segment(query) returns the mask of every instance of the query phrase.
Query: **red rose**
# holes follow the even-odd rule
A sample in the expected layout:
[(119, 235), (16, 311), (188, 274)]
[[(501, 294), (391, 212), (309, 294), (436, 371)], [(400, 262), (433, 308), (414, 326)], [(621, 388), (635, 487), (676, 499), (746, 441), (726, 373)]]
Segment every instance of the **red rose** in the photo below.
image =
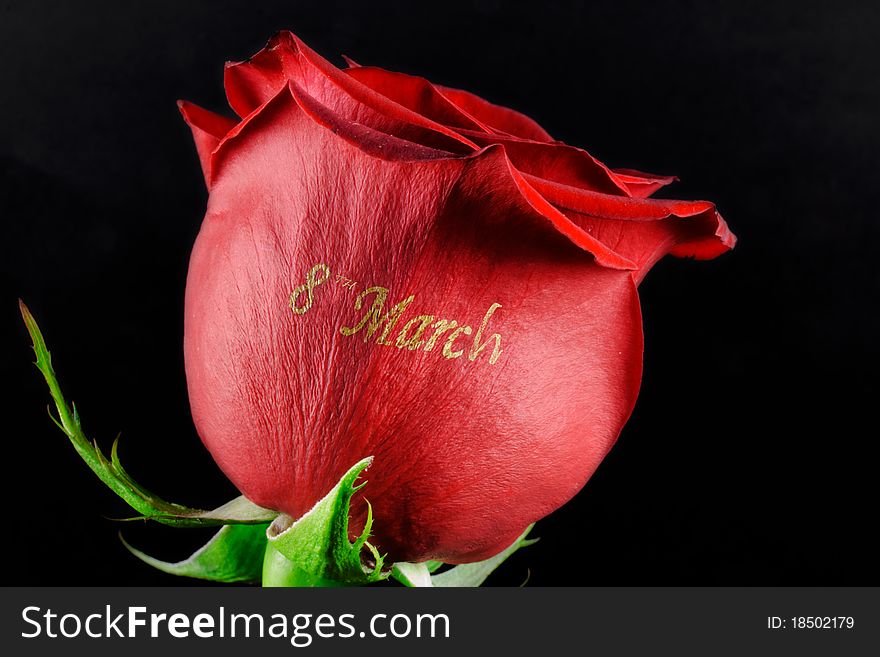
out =
[[(464, 562), (487, 558), (513, 541), (527, 525), (568, 501), (586, 482), (615, 441), (634, 405), (641, 377), (642, 333), (637, 285), (652, 264), (665, 254), (711, 258), (732, 247), (735, 239), (711, 202), (646, 199), (671, 178), (608, 168), (584, 151), (555, 141), (532, 119), (463, 91), (436, 86), (423, 79), (370, 67), (335, 68), (290, 33), (279, 33), (251, 60), (225, 68), (226, 97), (241, 120), (228, 119), (184, 102), (179, 106), (193, 133), (210, 194), (207, 212), (192, 254), (186, 289), (185, 356), (190, 400), (197, 431), (225, 474), (254, 503), (300, 517), (360, 458), (375, 456), (365, 493), (375, 510), (374, 542), (394, 560)], [(362, 527), (365, 507), (362, 499), (354, 505), (353, 531)]]

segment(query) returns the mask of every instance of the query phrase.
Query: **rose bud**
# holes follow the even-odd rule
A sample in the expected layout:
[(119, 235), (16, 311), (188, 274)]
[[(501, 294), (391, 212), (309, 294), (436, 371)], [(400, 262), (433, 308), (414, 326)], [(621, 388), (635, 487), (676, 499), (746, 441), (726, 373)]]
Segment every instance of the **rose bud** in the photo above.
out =
[[(642, 371), (643, 338), (637, 284), (664, 254), (709, 259), (731, 248), (736, 240), (711, 202), (647, 199), (671, 178), (608, 168), (583, 150), (555, 141), (532, 119), (472, 94), (373, 67), (336, 68), (285, 31), (251, 59), (225, 68), (226, 95), (239, 119), (229, 119), (184, 102), (179, 106), (192, 131), (210, 194), (206, 214), (191, 256), (185, 300), (185, 362), (191, 408), (198, 433), (225, 474), (252, 502), (299, 518), (327, 493), (355, 462), (374, 455), (365, 490), (375, 517), (372, 542), (392, 560), (462, 563), (487, 558), (507, 546), (532, 522), (552, 512), (580, 490), (612, 446), (634, 407)], [(352, 536), (363, 527), (367, 505), (360, 495), (352, 505)]]

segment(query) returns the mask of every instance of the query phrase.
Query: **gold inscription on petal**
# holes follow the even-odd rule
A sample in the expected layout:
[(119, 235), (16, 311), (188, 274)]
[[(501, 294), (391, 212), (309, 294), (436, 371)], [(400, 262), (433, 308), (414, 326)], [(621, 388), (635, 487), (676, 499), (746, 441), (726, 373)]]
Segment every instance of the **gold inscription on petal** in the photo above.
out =
[[(306, 282), (293, 290), (289, 298), (289, 306), (295, 314), (301, 315), (307, 312), (312, 306), (314, 302), (314, 292), (315, 288), (324, 283), (329, 277), (331, 272), (328, 266), (322, 263), (318, 263), (309, 270), (306, 275)], [(305, 300), (301, 305), (298, 300), (303, 294), (307, 295)]]
[[(405, 348), (412, 350), (417, 349), (423, 345), (422, 335), (426, 329), (434, 319), (434, 315), (422, 315), (409, 320), (398, 335), (396, 341), (397, 348)], [(419, 326), (411, 336), (408, 335), (411, 329), (417, 325)]]
[[(413, 317), (404, 324), (392, 342), (389, 338), (394, 334), (395, 328), (416, 296), (411, 294), (385, 312), (389, 293), (388, 287), (370, 286), (359, 293), (355, 299), (354, 310), (362, 313), (357, 323), (352, 326), (342, 325), (339, 330), (342, 335), (351, 336), (361, 332), (365, 343), (375, 337), (376, 344), (390, 346), (413, 351), (421, 349), (429, 353), (442, 341), (442, 355), (447, 359), (458, 359), (467, 351), (467, 361), (474, 362), (491, 346), (488, 363), (493, 366), (499, 359), (503, 351), (501, 333), (496, 332), (483, 339), (495, 312), (503, 306), (499, 303), (491, 303), (474, 335), (470, 325), (460, 325), (456, 319), (435, 319), (435, 314), (424, 314)], [(306, 273), (306, 282), (294, 289), (289, 298), (289, 305), (295, 315), (303, 315), (311, 308), (315, 300), (314, 290), (330, 278), (331, 272), (327, 264), (319, 263)], [(333, 282), (348, 290), (355, 291), (358, 282), (338, 273)], [(465, 347), (463, 337), (473, 335), (470, 347)]]
[(500, 303), (493, 303), (486, 313), (474, 337), (472, 345), (468, 355), (469, 361), (474, 361), (487, 346), (490, 342), (494, 340), (494, 344), (492, 352), (489, 358), (489, 363), (494, 364), (500, 356), (502, 351), (501, 344), (501, 335), (497, 333), (492, 334), (485, 342), (481, 342), (483, 332), (487, 328), (489, 321), (496, 310), (502, 307)]
[(455, 328), (457, 325), (457, 320), (448, 320), (442, 319), (434, 323), (432, 327), (436, 329), (434, 333), (427, 342), (424, 348), (424, 351), (431, 351), (434, 347), (441, 336), (448, 331)]
[(449, 359), (454, 359), (460, 357), (464, 352), (464, 348), (453, 352), (453, 346), (455, 341), (459, 336), (461, 334), (469, 335), (473, 332), (470, 326), (461, 326), (453, 331), (446, 340), (442, 352), (443, 356)]
[(366, 289), (357, 296), (355, 303), (355, 310), (361, 310), (365, 299), (372, 294), (376, 295), (371, 307), (354, 327), (341, 327), (340, 331), (343, 335), (350, 336), (365, 328), (364, 341), (367, 342), (382, 326), (383, 329), (377, 340), (377, 344), (391, 344), (387, 339), (405, 309), (414, 300), (414, 295), (411, 295), (391, 308), (383, 317), (382, 313), (389, 289), (382, 287), (374, 286)]

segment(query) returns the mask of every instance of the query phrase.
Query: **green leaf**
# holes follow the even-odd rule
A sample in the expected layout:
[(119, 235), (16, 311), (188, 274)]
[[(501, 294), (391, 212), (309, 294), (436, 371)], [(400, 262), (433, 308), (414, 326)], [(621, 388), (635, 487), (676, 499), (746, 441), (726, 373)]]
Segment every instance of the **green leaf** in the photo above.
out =
[(519, 549), (536, 543), (538, 539), (527, 540), (526, 537), (535, 525), (531, 524), (517, 540), (502, 552), (486, 560), (480, 562), (458, 565), (447, 571), (431, 576), (432, 586), (437, 587), (479, 587), (498, 566)]
[(114, 441), (109, 461), (95, 443), (87, 439), (83, 432), (76, 407), (66, 401), (62, 393), (52, 365), (51, 357), (36, 321), (23, 302), (19, 301), (22, 316), (33, 343), (37, 367), (43, 375), (47, 383), (58, 414), (58, 419), (50, 413), (50, 417), (68, 437), (76, 450), (89, 467), (105, 484), (145, 518), (176, 526), (214, 526), (230, 524), (266, 524), (278, 514), (254, 504), (242, 496), (213, 510), (196, 509), (163, 500), (134, 481), (121, 465), (118, 456), (118, 438)]
[(140, 551), (128, 544), (120, 533), (120, 539), (129, 551), (144, 562), (162, 571), (170, 574), (227, 583), (260, 581), (263, 558), (267, 540), (266, 535), (267, 524), (261, 525), (225, 525), (207, 543), (188, 558), (178, 562), (167, 562), (156, 559)]
[[(346, 585), (365, 584), (387, 578), (388, 574), (381, 571), (385, 560), (368, 541), (372, 524), (372, 513), (368, 503), (368, 514), (363, 533), (351, 544), (348, 531), (351, 496), (365, 485), (353, 486), (356, 479), (372, 463), (372, 456), (356, 464), (345, 474), (334, 488), (307, 513), (296, 521), (286, 515), (279, 515), (268, 529), (269, 546), (264, 574), (264, 585), (325, 585), (330, 582)], [(364, 556), (371, 562), (371, 566), (364, 566)], [(290, 565), (278, 560), (279, 556), (284, 558)], [(289, 575), (282, 572), (286, 568), (290, 570)], [(271, 554), (273, 549), (278, 555)]]

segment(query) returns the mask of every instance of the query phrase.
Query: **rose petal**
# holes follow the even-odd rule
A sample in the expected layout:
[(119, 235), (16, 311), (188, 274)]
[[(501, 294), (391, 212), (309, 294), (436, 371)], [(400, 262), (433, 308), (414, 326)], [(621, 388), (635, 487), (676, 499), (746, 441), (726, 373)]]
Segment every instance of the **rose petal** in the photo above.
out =
[(535, 121), (526, 115), (517, 111), (485, 100), (477, 95), (467, 91), (436, 85), (444, 96), (467, 113), (499, 131), (518, 137), (530, 140), (552, 142), (553, 138)]
[[(510, 135), (538, 141), (553, 141), (552, 137), (533, 119), (515, 110), (491, 103), (476, 95), (466, 91), (434, 84), (423, 78), (390, 71), (376, 67), (364, 67), (347, 56), (342, 55), (348, 66), (346, 71), (371, 88), (418, 112), (423, 113), (446, 125), (472, 128), (476, 125), (487, 131)], [(441, 117), (450, 111), (447, 105), (452, 105), (457, 111), (450, 122)], [(461, 115), (465, 115), (470, 125), (461, 122)], [(358, 68), (370, 69), (369, 72), (352, 71)], [(440, 101), (436, 96), (441, 96), (445, 103)], [(401, 92), (409, 97), (400, 97)], [(437, 115), (437, 106), (441, 109)]]
[(462, 134), (466, 136), (479, 146), (495, 143), (503, 145), (513, 164), (523, 173), (573, 186), (595, 191), (624, 196), (630, 195), (627, 186), (614, 175), (609, 168), (582, 149), (569, 146), (560, 142), (544, 143), (500, 135), (489, 136), (472, 131), (460, 130)]
[(441, 124), (456, 129), (478, 130), (488, 134), (493, 132), (478, 120), (447, 99), (432, 83), (423, 78), (389, 71), (374, 67), (360, 66), (345, 70), (348, 75), (377, 92), (406, 108)]
[(300, 109), (318, 123), (329, 129), (344, 139), (356, 145), (364, 152), (377, 157), (399, 161), (415, 161), (448, 158), (451, 153), (394, 137), (360, 124), (345, 120), (302, 90), (296, 83), (291, 81), (289, 85), (290, 91)]
[(565, 185), (527, 175), (526, 180), (569, 219), (609, 249), (634, 263), (637, 269), (636, 280), (640, 281), (655, 262), (668, 253), (681, 257), (709, 260), (734, 247), (736, 239), (712, 203), (705, 201), (684, 201), (659, 199), (623, 198)]
[(191, 130), (206, 184), (210, 187), (211, 171), (211, 155), (228, 132), (235, 127), (237, 121), (217, 114), (186, 101), (179, 100), (178, 107), (184, 119)]
[(632, 196), (639, 198), (646, 198), (650, 196), (659, 189), (678, 180), (676, 176), (667, 176), (645, 173), (632, 169), (615, 168), (611, 171), (615, 177), (626, 186)]

